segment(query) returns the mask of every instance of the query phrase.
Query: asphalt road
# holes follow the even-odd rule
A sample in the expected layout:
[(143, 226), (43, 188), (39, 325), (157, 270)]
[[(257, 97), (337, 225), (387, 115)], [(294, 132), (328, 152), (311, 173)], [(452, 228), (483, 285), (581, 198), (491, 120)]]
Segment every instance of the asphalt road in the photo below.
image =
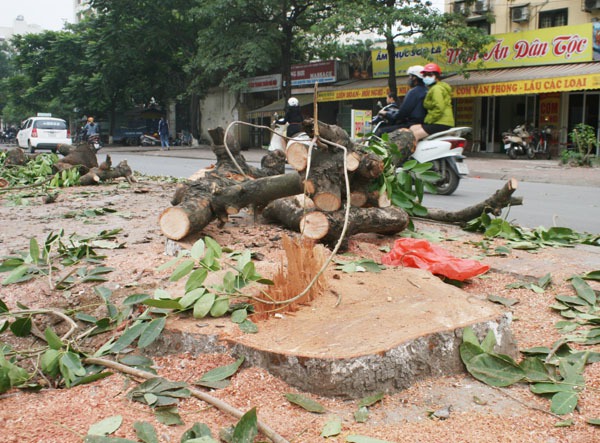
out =
[[(600, 205), (599, 190), (597, 186), (575, 186), (560, 184), (519, 181), (519, 188), (514, 195), (523, 197), (523, 205), (504, 210), (502, 216), (514, 223), (530, 228), (559, 226), (568, 227), (577, 231), (600, 234)], [(199, 169), (215, 163), (213, 159), (175, 157), (176, 153), (169, 152), (169, 156), (156, 153), (152, 155), (136, 153), (110, 152), (114, 165), (126, 158), (133, 170), (150, 175), (162, 175), (186, 178)], [(505, 179), (480, 178), (477, 171), (471, 170), (471, 176), (461, 181), (458, 189), (452, 196), (442, 196), (427, 194), (424, 199), (425, 206), (447, 210), (458, 210), (483, 201), (505, 184)], [(248, 161), (252, 165), (259, 166), (258, 162)], [(552, 169), (546, 174), (553, 174)]]

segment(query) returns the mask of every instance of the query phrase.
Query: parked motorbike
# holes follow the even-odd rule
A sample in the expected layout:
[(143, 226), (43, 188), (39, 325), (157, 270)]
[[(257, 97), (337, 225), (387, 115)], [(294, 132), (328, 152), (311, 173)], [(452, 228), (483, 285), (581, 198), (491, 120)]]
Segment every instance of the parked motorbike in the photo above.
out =
[(159, 146), (161, 143), (160, 139), (150, 134), (142, 134), (140, 137), (139, 144), (142, 146)]
[[(440, 180), (434, 184), (439, 195), (451, 195), (458, 187), (460, 180), (468, 175), (469, 171), (466, 162), (464, 161), (466, 157), (462, 155), (466, 145), (466, 139), (461, 136), (468, 133), (473, 129), (468, 127), (456, 127), (449, 130), (433, 134), (423, 139), (418, 142), (415, 150), (408, 159), (413, 159), (421, 163), (431, 162), (433, 165), (431, 170), (435, 172), (441, 176)], [(373, 128), (373, 133), (375, 133), (382, 121)], [(401, 166), (397, 171), (402, 170)]]
[(547, 159), (551, 159), (551, 156), (549, 144), (551, 138), (552, 132), (552, 126), (546, 126), (540, 130), (541, 129), (535, 129), (531, 131), (532, 139), (532, 146), (534, 151), (534, 155), (541, 154)]
[(515, 159), (519, 156), (526, 155), (529, 159), (533, 159), (536, 156), (531, 142), (531, 136), (529, 133), (525, 124), (516, 126), (512, 131), (503, 132), (502, 137), (503, 142), (504, 148), (510, 159)]
[(100, 135), (99, 134), (90, 135), (87, 139), (88, 146), (94, 150), (96, 152), (98, 152), (103, 146), (100, 139)]

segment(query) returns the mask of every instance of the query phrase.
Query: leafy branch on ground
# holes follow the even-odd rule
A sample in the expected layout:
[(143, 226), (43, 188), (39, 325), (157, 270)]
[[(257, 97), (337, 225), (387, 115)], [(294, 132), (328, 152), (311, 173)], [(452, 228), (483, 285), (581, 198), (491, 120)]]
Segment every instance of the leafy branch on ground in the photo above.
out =
[[(471, 328), (465, 328), (463, 335), (463, 342), (460, 347), (461, 358), (468, 372), (477, 379), (491, 386), (504, 387), (517, 383), (529, 383), (531, 392), (551, 399), (550, 411), (559, 416), (573, 412), (578, 405), (579, 395), (586, 387), (583, 374), (586, 364), (600, 362), (600, 353), (588, 350), (580, 351), (570, 348), (569, 343), (580, 345), (597, 345), (600, 341), (600, 313), (597, 294), (585, 281), (581, 276), (575, 276), (570, 280), (576, 296), (556, 295), (556, 303), (550, 306), (566, 319), (557, 323), (556, 328), (566, 335), (550, 347), (537, 347), (520, 351), (525, 357), (519, 364), (511, 356), (495, 353), (496, 337), (491, 329), (481, 343)], [(546, 287), (552, 279), (548, 275), (541, 278), (538, 287)], [(590, 419), (589, 424), (600, 425), (600, 419)], [(600, 271), (592, 271), (591, 276), (600, 275)], [(561, 426), (570, 425), (561, 421)]]

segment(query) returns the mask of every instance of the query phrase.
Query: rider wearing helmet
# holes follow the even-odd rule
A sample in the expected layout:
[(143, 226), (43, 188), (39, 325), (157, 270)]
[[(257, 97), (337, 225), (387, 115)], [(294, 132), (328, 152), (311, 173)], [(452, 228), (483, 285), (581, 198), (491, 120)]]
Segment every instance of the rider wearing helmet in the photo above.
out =
[(413, 125), (423, 123), (426, 114), (426, 110), (423, 106), (423, 101), (427, 93), (427, 89), (423, 82), (421, 72), (424, 66), (416, 65), (408, 68), (407, 70), (409, 90), (402, 101), (401, 106), (394, 109), (390, 109), (386, 114), (389, 120), (393, 120), (393, 124), (381, 127), (376, 131), (376, 135), (387, 132), (391, 132), (400, 128), (408, 128)]
[(90, 136), (91, 136), (99, 134), (99, 125), (94, 122), (94, 118), (90, 116), (89, 118), (88, 116), (87, 122), (83, 129), (83, 135), (85, 140), (88, 140)]
[(286, 136), (291, 138), (296, 134), (302, 131), (302, 127), (303, 117), (300, 108), (298, 98), (292, 97), (288, 99), (287, 105), (288, 104), (285, 116), (277, 121), (278, 124), (283, 124), (288, 123), (288, 126), (286, 130)]
[(434, 63), (429, 63), (423, 67), (422, 74), (424, 84), (428, 87), (428, 91), (423, 102), (424, 107), (427, 112), (423, 124), (417, 124), (410, 127), (416, 138), (419, 140), (435, 133), (445, 131), (450, 129), (454, 126), (455, 122), (453, 114), (451, 98), (451, 87), (446, 83), (441, 80), (442, 71), (438, 65)]

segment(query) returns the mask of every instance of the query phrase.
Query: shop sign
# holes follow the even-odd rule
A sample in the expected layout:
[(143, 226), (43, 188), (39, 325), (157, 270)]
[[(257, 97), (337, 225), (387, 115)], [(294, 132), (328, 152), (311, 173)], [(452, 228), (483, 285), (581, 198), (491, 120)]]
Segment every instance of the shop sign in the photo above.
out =
[(352, 109), (351, 112), (351, 138), (357, 138), (361, 134), (366, 134), (371, 132), (372, 111), (368, 110), (356, 110)]
[(453, 97), (459, 97), (494, 96), (513, 95), (532, 94), (554, 92), (595, 89), (600, 88), (600, 74), (591, 74), (584, 76), (576, 76), (539, 79), (475, 85), (459, 85), (453, 87)]
[(281, 89), (281, 74), (273, 74), (271, 75), (267, 75), (254, 77), (247, 79), (248, 85), (246, 92), (255, 92), (264, 91), (277, 90)]
[(337, 81), (336, 65), (336, 61), (332, 60), (330, 61), (326, 61), (297, 65), (293, 65), (291, 68), (291, 78), (292, 86), (297, 86), (312, 85), (316, 83), (331, 83)]
[(560, 106), (560, 93), (553, 93), (551, 94), (540, 94), (539, 99), (539, 125), (538, 127), (542, 128), (547, 125), (557, 126), (559, 122)]
[[(491, 69), (541, 65), (589, 62), (594, 60), (593, 44), (594, 40), (594, 29), (599, 32), (592, 22), (580, 25), (545, 28), (528, 31), (495, 35), (495, 40), (488, 48), (486, 52), (474, 55), (469, 61), (468, 70), (481, 69), (480, 61), (485, 69)], [(430, 61), (423, 55), (432, 56), (435, 62), (441, 66), (443, 71), (455, 71), (460, 65), (461, 48), (449, 48), (443, 43), (436, 44), (405, 46), (398, 47), (396, 51), (396, 76), (405, 75), (407, 68), (412, 65), (424, 65)], [(387, 51), (380, 49), (372, 50), (373, 70), (373, 77), (388, 77), (388, 60)]]
[[(346, 100), (351, 100), (370, 99), (386, 97), (389, 90), (387, 87), (373, 87), (367, 88), (342, 90), (318, 92), (318, 102), (322, 102)], [(404, 96), (408, 91), (408, 86), (399, 86), (397, 89), (397, 96)]]

